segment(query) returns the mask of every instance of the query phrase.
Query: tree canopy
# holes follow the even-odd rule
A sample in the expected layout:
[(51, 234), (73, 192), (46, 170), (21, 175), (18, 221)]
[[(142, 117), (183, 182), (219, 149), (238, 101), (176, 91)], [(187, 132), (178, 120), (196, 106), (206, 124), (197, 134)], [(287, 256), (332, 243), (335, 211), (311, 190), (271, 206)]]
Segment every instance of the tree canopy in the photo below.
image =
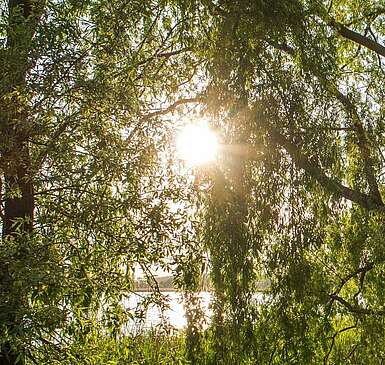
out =
[[(122, 302), (134, 290), (132, 268), (141, 266), (154, 290), (153, 301), (159, 297), (149, 266), (155, 263), (174, 272), (175, 284), (186, 294), (188, 323), (183, 361), (206, 364), (267, 363), (380, 364), (384, 359), (384, 211), (384, 59), (385, 5), (382, 1), (232, 0), (130, 1), (48, 1), (10, 0), (1, 6), (0, 154), (2, 239), (0, 249), (0, 364), (35, 363), (105, 363), (96, 344), (102, 337), (114, 363), (130, 360), (130, 345), (125, 345), (124, 325), (134, 314), (125, 310)], [(187, 173), (174, 154), (175, 131), (183, 115), (191, 117), (204, 114), (219, 136), (222, 147), (217, 161)], [(208, 328), (203, 328), (197, 293), (201, 276), (208, 271), (213, 285), (213, 316)], [(257, 283), (262, 277), (271, 283), (262, 301), (256, 299)]]

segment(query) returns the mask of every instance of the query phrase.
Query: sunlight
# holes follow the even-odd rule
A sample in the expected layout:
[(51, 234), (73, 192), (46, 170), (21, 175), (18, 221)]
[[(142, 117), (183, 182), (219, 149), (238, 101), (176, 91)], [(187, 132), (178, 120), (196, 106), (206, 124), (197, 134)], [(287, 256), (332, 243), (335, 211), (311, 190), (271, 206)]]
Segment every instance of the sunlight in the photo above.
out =
[(176, 142), (177, 152), (180, 158), (186, 161), (187, 164), (191, 166), (196, 166), (211, 162), (215, 160), (218, 152), (218, 140), (216, 134), (208, 127), (207, 123), (202, 122), (198, 124), (190, 124), (185, 126), (178, 134)]

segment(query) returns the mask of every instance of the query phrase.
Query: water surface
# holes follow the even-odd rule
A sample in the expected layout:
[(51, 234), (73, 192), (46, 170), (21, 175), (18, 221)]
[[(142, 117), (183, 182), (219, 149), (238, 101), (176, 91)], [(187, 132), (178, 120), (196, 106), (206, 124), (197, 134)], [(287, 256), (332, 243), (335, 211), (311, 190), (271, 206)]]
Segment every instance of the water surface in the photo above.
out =
[[(185, 305), (182, 293), (173, 291), (162, 292), (162, 294), (165, 298), (169, 308), (167, 308), (162, 312), (161, 308), (155, 304), (151, 304), (145, 314), (144, 318), (140, 319), (136, 318), (131, 321), (128, 327), (129, 331), (135, 333), (157, 327), (166, 322), (176, 330), (180, 330), (186, 327), (187, 321), (185, 314)], [(141, 309), (141, 304), (152, 294), (149, 292), (136, 292), (131, 295), (124, 303), (125, 308), (134, 314)], [(212, 296), (211, 292), (200, 292), (198, 295), (200, 299), (202, 309), (205, 314), (205, 319), (207, 323), (211, 316), (212, 311), (209, 307)]]

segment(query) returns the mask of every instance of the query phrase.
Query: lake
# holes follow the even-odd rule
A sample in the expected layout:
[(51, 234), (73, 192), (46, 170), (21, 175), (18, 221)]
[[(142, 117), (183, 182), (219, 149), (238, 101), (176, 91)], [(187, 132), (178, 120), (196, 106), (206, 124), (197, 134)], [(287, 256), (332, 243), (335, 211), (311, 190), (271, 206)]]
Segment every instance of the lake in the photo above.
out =
[[(162, 325), (162, 319), (166, 319), (175, 330), (180, 330), (186, 327), (187, 323), (185, 315), (184, 301), (182, 293), (173, 291), (166, 291), (161, 294), (166, 297), (169, 307), (163, 311), (163, 317), (160, 307), (153, 304), (150, 305), (146, 313), (142, 319), (136, 318), (134, 319), (127, 325), (126, 330), (131, 333), (136, 334), (156, 327)], [(150, 292), (134, 292), (124, 303), (125, 308), (132, 313), (134, 313), (136, 309), (148, 299), (151, 294)], [(210, 304), (213, 295), (209, 292), (199, 292), (199, 296), (201, 303), (201, 307), (206, 317), (206, 323), (209, 323), (212, 312)], [(267, 299), (263, 293), (255, 293), (255, 299), (261, 303)]]
[[(175, 330), (180, 330), (186, 327), (187, 323), (185, 312), (183, 296), (180, 292), (172, 291), (168, 291), (166, 292), (161, 292), (166, 299), (169, 307), (163, 310), (163, 315), (160, 307), (154, 304), (150, 304), (144, 318), (133, 319), (127, 326), (127, 330), (132, 333), (139, 333), (156, 327), (162, 324), (162, 321), (166, 320)], [(150, 292), (134, 292), (124, 303), (125, 308), (133, 314), (151, 294)], [(203, 311), (206, 315), (206, 320), (209, 321), (212, 312), (209, 307), (212, 296), (211, 292), (200, 292), (199, 295)]]

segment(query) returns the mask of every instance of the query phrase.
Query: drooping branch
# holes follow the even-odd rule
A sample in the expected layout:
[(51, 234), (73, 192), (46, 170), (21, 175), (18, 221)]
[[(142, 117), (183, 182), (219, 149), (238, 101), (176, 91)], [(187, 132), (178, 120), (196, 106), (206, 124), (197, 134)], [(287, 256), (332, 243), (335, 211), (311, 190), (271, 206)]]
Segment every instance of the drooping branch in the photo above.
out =
[[(71, 118), (67, 118), (63, 123), (59, 125), (50, 138), (49, 142), (46, 148), (41, 151), (40, 152), (35, 160), (36, 160), (34, 168), (41, 168), (45, 160), (48, 155), (49, 151), (53, 149), (57, 143), (62, 134), (65, 133), (68, 127), (73, 124), (73, 120)], [(71, 129), (73, 130), (78, 126), (76, 125)]]
[(364, 165), (364, 169), (368, 184), (369, 185), (370, 193), (373, 197), (378, 203), (383, 204), (382, 199), (375, 176), (373, 165), (373, 161), (368, 139), (365, 131), (356, 109), (350, 99), (336, 88), (335, 86), (331, 86), (333, 92), (337, 98), (344, 106), (346, 111), (350, 116), (355, 131), (357, 136), (358, 142), (358, 146), (360, 150)]
[(140, 66), (152, 61), (156, 59), (161, 59), (161, 58), (165, 59), (169, 59), (171, 57), (182, 54), (188, 52), (189, 52), (193, 49), (191, 47), (187, 47), (185, 48), (181, 48), (183, 49), (173, 51), (156, 53), (152, 56), (148, 58), (137, 63), (136, 66)]
[(331, 305), (335, 301), (336, 301), (343, 305), (349, 312), (360, 315), (375, 315), (380, 316), (385, 315), (385, 310), (373, 310), (361, 307), (357, 305), (353, 305), (340, 296), (339, 294), (344, 285), (350, 281), (354, 277), (360, 276), (360, 281), (359, 288), (358, 292), (354, 295), (354, 299), (356, 299), (358, 295), (361, 291), (363, 286), (363, 282), (366, 274), (375, 267), (375, 263), (371, 262), (366, 265), (359, 268), (342, 279), (340, 284), (336, 290), (329, 295)]
[[(319, 75), (316, 75), (324, 85), (329, 92), (330, 92), (340, 101), (344, 108), (352, 123), (352, 129), (356, 134), (358, 141), (358, 147), (359, 147), (364, 166), (364, 170), (369, 187), (371, 197), (375, 200), (378, 205), (383, 205), (383, 201), (380, 193), (373, 166), (374, 164), (369, 141), (365, 130), (356, 108), (348, 96), (343, 94), (332, 82), (323, 78), (321, 80)], [(278, 45), (274, 45), (274, 47), (292, 56), (295, 56), (295, 51), (292, 47), (285, 44)]]
[[(179, 106), (189, 104), (198, 103), (203, 101), (202, 97), (197, 96), (192, 98), (182, 98), (176, 101), (167, 107), (147, 114), (144, 114), (141, 119), (141, 122), (136, 125), (133, 130), (127, 138), (126, 143), (129, 143), (131, 139), (137, 131), (142, 126), (142, 122), (147, 121), (147, 120), (174, 112)], [(47, 156), (50, 150), (54, 148), (57, 142), (61, 135), (67, 131), (70, 126), (72, 127), (72, 131), (79, 125), (77, 124), (74, 125), (74, 121), (70, 118), (66, 118), (57, 128), (50, 137), (50, 141), (44, 149), (37, 156), (34, 168), (40, 168)]]
[(328, 176), (319, 165), (317, 161), (311, 159), (302, 152), (300, 148), (283, 135), (274, 127), (266, 123), (265, 125), (272, 141), (284, 148), (294, 161), (297, 166), (302, 169), (321, 185), (324, 188), (331, 193), (351, 201), (361, 206), (366, 209), (372, 210), (385, 211), (385, 205), (376, 200), (371, 196), (352, 189), (344, 185), (337, 180)]

